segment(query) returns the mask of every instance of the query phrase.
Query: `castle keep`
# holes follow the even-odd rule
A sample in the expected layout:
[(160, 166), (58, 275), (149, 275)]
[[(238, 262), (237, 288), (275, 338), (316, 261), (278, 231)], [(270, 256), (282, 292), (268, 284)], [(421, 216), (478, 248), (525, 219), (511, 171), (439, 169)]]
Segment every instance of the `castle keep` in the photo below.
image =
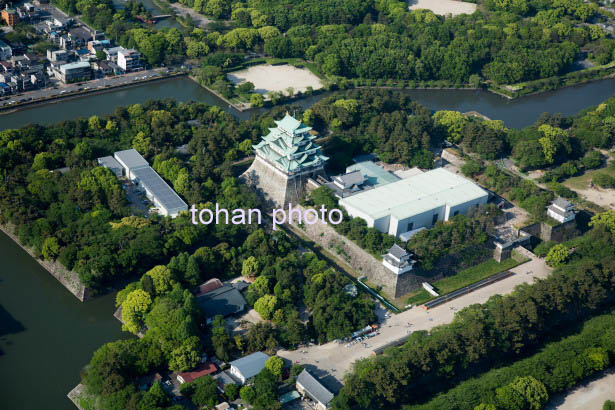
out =
[(328, 158), (322, 154), (320, 146), (313, 141), (316, 137), (310, 134), (311, 128), (287, 114), (283, 119), (275, 122), (278, 127), (269, 129), (269, 134), (263, 137), (260, 143), (253, 146), (255, 153), (255, 159), (249, 169), (240, 176), (243, 181), (257, 190), (264, 198), (277, 206), (282, 207), (290, 203), (298, 203), (299, 198), (303, 195), (308, 178), (314, 178), (318, 175), (325, 175), (324, 165)]

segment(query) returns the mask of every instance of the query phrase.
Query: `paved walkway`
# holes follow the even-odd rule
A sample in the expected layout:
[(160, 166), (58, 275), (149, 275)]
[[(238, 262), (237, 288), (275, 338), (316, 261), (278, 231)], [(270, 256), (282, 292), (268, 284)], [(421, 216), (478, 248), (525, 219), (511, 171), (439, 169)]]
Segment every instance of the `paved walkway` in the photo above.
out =
[(486, 302), (493, 295), (510, 293), (518, 285), (524, 283), (532, 283), (535, 278), (546, 278), (551, 271), (545, 264), (543, 259), (535, 259), (511, 269), (515, 275), (480, 289), (437, 307), (427, 311), (420, 307), (416, 307), (386, 319), (381, 324), (381, 334), (367, 340), (367, 347), (360, 343), (348, 347), (344, 344), (332, 342), (319, 346), (315, 345), (294, 351), (280, 350), (278, 355), (295, 363), (311, 365), (335, 377), (340, 382), (344, 374), (350, 369), (353, 362), (371, 355), (374, 349), (384, 346), (392, 341), (405, 337), (412, 331), (421, 330), (429, 330), (436, 326), (449, 323), (453, 320), (455, 311), (473, 304)]
[(178, 16), (184, 17), (188, 15), (191, 17), (196, 26), (205, 29), (209, 23), (214, 21), (197, 12), (193, 9), (185, 6), (179, 3), (168, 3), (168, 5), (174, 9)]

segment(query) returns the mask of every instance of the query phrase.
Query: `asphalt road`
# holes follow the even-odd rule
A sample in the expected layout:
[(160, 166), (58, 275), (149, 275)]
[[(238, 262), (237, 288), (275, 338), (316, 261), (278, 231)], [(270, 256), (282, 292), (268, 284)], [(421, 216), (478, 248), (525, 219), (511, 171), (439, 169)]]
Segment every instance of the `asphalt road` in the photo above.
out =
[[(330, 342), (323, 345), (314, 345), (293, 351), (281, 350), (276, 354), (295, 363), (307, 365), (312, 369), (318, 369), (325, 375), (333, 376), (339, 383), (355, 361), (372, 355), (373, 350), (390, 342), (409, 335), (412, 331), (423, 330), (429, 330), (436, 326), (452, 322), (456, 311), (473, 304), (486, 302), (493, 295), (510, 293), (518, 285), (524, 283), (532, 283), (535, 278), (545, 278), (552, 270), (545, 265), (544, 259), (535, 259), (511, 269), (514, 275), (427, 311), (420, 307), (416, 307), (381, 321), (381, 334), (366, 340), (367, 347), (362, 343), (357, 343), (349, 347), (343, 343)], [(336, 382), (329, 379), (328, 388), (335, 389)], [(384, 315), (379, 311), (379, 318)]]
[(38, 101), (54, 97), (72, 96), (75, 93), (83, 93), (102, 89), (127, 85), (165, 75), (167, 72), (167, 68), (156, 68), (156, 69), (140, 71), (126, 74), (98, 79), (67, 85), (59, 83), (54, 87), (49, 87), (30, 91), (10, 96), (0, 102), (0, 107), (12, 106), (21, 102)]

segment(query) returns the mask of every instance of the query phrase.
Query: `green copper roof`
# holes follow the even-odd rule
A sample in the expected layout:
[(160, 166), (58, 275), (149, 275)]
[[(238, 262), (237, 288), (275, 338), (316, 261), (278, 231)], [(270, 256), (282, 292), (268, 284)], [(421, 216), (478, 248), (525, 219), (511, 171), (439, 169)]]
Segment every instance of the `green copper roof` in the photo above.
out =
[(298, 172), (304, 169), (321, 165), (329, 158), (322, 154), (319, 146), (313, 141), (316, 137), (312, 136), (309, 132), (311, 128), (287, 114), (281, 121), (275, 121), (277, 128), (269, 128), (269, 134), (263, 137), (261, 141), (253, 146), (257, 155), (265, 159), (278, 168), (286, 172)]
[(296, 134), (302, 133), (311, 130), (311, 127), (306, 126), (305, 124), (286, 113), (285, 117), (281, 120), (275, 122), (279, 129), (286, 132), (291, 135)]

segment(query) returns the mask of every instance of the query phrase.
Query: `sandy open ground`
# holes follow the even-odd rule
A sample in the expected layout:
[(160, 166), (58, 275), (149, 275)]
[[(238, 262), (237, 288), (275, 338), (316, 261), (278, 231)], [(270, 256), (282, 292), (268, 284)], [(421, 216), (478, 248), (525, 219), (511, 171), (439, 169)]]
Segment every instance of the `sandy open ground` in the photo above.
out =
[(615, 209), (615, 189), (588, 188), (586, 189), (573, 189), (579, 195), (586, 200), (594, 203), (603, 207), (607, 209)]
[(253, 83), (255, 87), (255, 92), (264, 94), (270, 91), (280, 91), (286, 93), (287, 88), (292, 87), (295, 93), (299, 91), (305, 92), (310, 85), (315, 90), (322, 88), (323, 84), (317, 76), (307, 69), (302, 69), (289, 65), (258, 65), (247, 69), (227, 74), (229, 79), (234, 85), (246, 81)]
[(615, 400), (615, 371), (611, 370), (599, 378), (574, 389), (566, 395), (557, 395), (546, 408), (546, 410), (580, 410), (601, 409), (605, 400)]
[(477, 5), (472, 3), (450, 0), (409, 0), (409, 10), (427, 9), (439, 15), (446, 15), (450, 14), (454, 16), (461, 14), (471, 14), (476, 11)]
[[(608, 209), (615, 209), (615, 189), (604, 189), (596, 186), (592, 187), (590, 186), (590, 182), (596, 174), (606, 174), (615, 177), (615, 170), (612, 166), (614, 159), (609, 156), (605, 167), (587, 172), (580, 176), (571, 178), (565, 181), (564, 180), (564, 185), (575, 191), (583, 198)], [(610, 155), (605, 151), (601, 151), (605, 155)]]

